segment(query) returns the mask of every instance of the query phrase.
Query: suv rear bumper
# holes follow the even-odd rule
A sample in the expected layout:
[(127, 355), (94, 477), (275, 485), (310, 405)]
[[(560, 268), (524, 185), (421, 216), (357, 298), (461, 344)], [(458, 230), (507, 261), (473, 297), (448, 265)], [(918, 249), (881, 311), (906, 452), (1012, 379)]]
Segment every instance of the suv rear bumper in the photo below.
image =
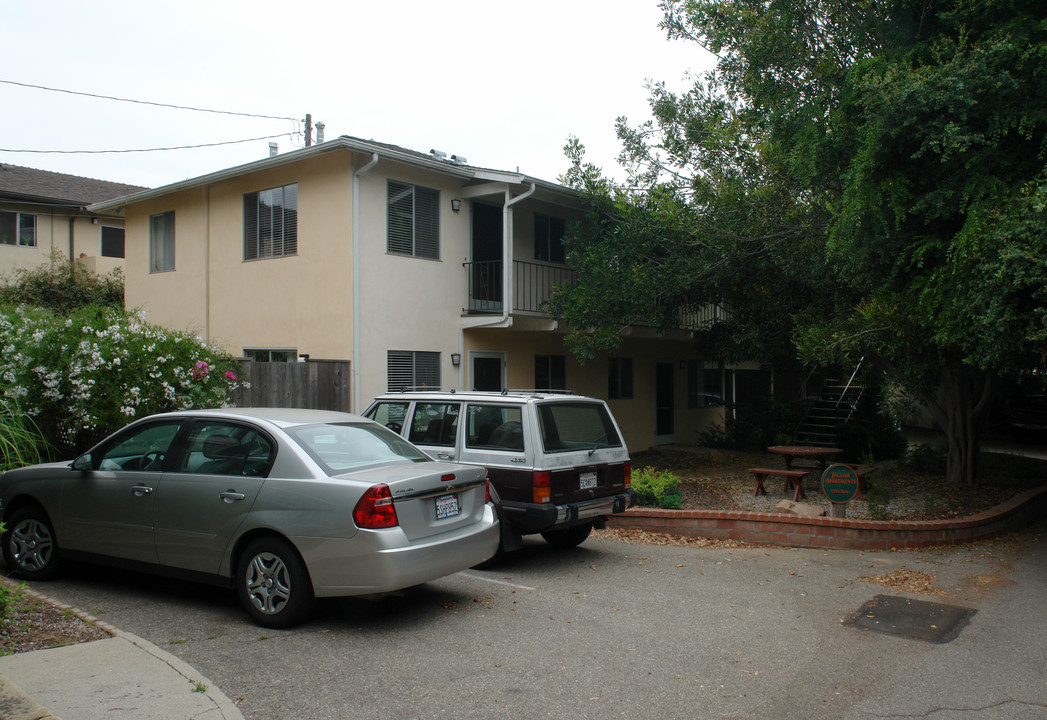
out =
[(509, 522), (522, 534), (543, 532), (558, 527), (565, 527), (591, 520), (601, 520), (610, 515), (623, 512), (635, 502), (635, 494), (631, 491), (586, 501), (561, 505), (506, 502), (502, 502), (503, 519)]

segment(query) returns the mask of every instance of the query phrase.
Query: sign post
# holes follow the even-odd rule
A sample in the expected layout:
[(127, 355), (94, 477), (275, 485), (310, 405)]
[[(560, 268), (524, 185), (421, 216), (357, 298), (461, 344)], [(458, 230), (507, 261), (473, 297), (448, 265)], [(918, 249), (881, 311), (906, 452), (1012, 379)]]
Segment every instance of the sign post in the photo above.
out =
[(822, 492), (831, 502), (830, 517), (846, 517), (846, 504), (858, 494), (859, 480), (856, 471), (847, 465), (838, 464), (829, 466), (823, 473), (821, 479)]

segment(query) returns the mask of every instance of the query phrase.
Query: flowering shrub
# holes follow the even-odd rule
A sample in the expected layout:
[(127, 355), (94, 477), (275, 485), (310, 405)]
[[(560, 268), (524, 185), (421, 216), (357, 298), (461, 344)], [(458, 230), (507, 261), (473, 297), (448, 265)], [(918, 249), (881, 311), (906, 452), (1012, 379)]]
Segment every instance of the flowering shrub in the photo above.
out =
[(184, 333), (172, 332), (145, 323), (139, 315), (112, 308), (87, 307), (62, 318), (44, 309), (0, 304), (0, 395), (17, 401), (59, 451), (80, 451), (137, 417), (171, 410), (228, 405), (229, 393), (238, 387), (238, 364), (231, 356)]

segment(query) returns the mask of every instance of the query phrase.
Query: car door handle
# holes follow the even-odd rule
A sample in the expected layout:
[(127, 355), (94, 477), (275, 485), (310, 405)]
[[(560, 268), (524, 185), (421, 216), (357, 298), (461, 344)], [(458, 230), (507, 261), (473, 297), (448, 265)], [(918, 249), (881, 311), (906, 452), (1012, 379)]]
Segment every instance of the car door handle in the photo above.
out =
[(153, 492), (153, 488), (149, 486), (137, 485), (131, 487), (131, 491), (135, 496), (139, 497), (143, 497)]
[(220, 493), (220, 496), (223, 501), (227, 503), (231, 503), (243, 500), (246, 498), (246, 494), (232, 490), (231, 490)]
[(453, 455), (448, 453), (437, 453), (437, 458), (443, 460), (449, 460), (453, 459)]

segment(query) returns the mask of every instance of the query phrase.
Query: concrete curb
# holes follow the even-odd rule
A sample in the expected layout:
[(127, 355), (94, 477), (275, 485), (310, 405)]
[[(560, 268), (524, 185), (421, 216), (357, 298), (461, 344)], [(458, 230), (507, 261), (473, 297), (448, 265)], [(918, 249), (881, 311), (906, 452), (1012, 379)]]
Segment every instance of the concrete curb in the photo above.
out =
[[(157, 707), (141, 718), (155, 718), (182, 717), (185, 711), (191, 710), (191, 716), (216, 720), (243, 720), (243, 716), (233, 701), (229, 698), (208, 679), (186, 663), (141, 637), (114, 627), (89, 614), (32, 589), (22, 586), (6, 577), (0, 577), (0, 582), (24, 592), (32, 598), (48, 603), (106, 631), (111, 638), (27, 652), (0, 658), (0, 666), (25, 665), (34, 667), (21, 681), (31, 683), (44, 671), (57, 673), (64, 684), (74, 687), (83, 682), (83, 687), (94, 687), (102, 696), (92, 701), (79, 698), (69, 704), (74, 706), (82, 702), (105, 704), (110, 694), (99, 691), (97, 679), (99, 665), (108, 666), (111, 659), (127, 668), (140, 670), (140, 676), (128, 681), (136, 690), (160, 699), (173, 699), (171, 709)], [(0, 672), (0, 720), (61, 720), (53, 711), (45, 707), (4, 672)], [(101, 706), (99, 716), (122, 717), (122, 708), (113, 709), (114, 715)], [(88, 653), (96, 663), (85, 665), (79, 657)], [(63, 661), (58, 658), (74, 656), (78, 659)]]
[(727, 510), (665, 510), (646, 508), (633, 508), (609, 519), (608, 526), (621, 529), (635, 529), (676, 535), (796, 547), (861, 550), (865, 551), (938, 547), (994, 537), (1021, 529), (1030, 523), (1047, 515), (1047, 485), (1021, 494), (987, 511), (963, 518), (928, 521), (880, 521)]

